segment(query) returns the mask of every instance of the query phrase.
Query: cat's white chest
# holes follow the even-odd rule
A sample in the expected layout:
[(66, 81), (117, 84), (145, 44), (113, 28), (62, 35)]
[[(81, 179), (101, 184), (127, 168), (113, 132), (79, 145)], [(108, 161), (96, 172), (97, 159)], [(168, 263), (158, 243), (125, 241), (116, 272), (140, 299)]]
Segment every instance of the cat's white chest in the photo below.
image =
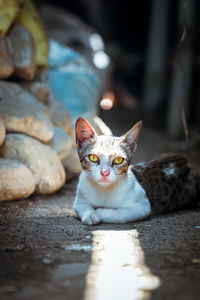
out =
[(151, 210), (149, 201), (144, 190), (135, 177), (132, 172), (128, 172), (127, 177), (116, 186), (113, 189), (105, 191), (95, 187), (83, 171), (80, 176), (77, 193), (73, 207), (81, 219), (83, 223), (88, 225), (97, 224), (101, 222), (110, 223), (122, 223), (131, 222), (137, 220), (142, 219), (150, 214)]
[(88, 203), (94, 207), (99, 207), (114, 208), (118, 208), (122, 206), (123, 201), (125, 197), (126, 191), (124, 188), (125, 187), (120, 187), (116, 188), (112, 191), (102, 191), (104, 192), (98, 191), (94, 186), (93, 188), (92, 183), (88, 182), (85, 185), (87, 188), (84, 193)]
[(95, 188), (91, 181), (88, 180), (86, 175), (83, 173), (80, 178), (79, 187), (81, 189), (88, 204), (94, 207), (98, 207), (111, 208), (118, 209), (122, 207), (129, 207), (133, 205), (139, 201), (142, 203), (148, 201), (145, 192), (136, 180), (136, 179), (133, 175), (125, 181), (119, 183), (116, 187), (111, 190), (106, 191), (101, 191)]

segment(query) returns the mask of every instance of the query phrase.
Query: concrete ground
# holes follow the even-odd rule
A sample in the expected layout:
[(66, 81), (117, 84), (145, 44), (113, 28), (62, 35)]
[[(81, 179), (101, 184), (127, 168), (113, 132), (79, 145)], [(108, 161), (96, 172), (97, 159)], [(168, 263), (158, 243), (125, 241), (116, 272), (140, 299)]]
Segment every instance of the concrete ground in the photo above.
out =
[[(121, 225), (106, 224), (95, 226), (84, 226), (76, 217), (72, 207), (78, 177), (74, 177), (56, 194), (49, 196), (34, 196), (25, 200), (0, 203), (0, 299), (5, 300), (12, 299), (21, 300), (26, 299), (51, 300), (83, 300), (106, 300), (117, 299), (121, 300), (149, 299), (158, 300), (162, 299), (191, 300), (200, 300), (200, 209), (183, 211), (165, 215), (153, 217), (143, 221)], [(136, 162), (150, 159), (164, 152), (173, 150), (173, 146), (161, 133), (144, 127), (136, 157)], [(192, 161), (199, 165), (198, 154), (192, 150), (187, 153)], [(117, 123), (113, 123), (114, 129), (118, 130)]]

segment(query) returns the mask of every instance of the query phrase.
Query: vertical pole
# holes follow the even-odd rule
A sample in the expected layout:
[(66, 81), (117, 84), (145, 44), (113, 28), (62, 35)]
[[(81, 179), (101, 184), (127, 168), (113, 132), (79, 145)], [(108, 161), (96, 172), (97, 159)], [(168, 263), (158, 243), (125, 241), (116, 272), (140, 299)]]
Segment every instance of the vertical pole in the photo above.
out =
[(144, 108), (147, 113), (153, 113), (158, 106), (163, 100), (165, 93), (166, 62), (167, 50), (167, 38), (168, 30), (169, 12), (169, 8), (170, 0), (152, 0), (152, 12), (151, 12), (148, 44), (147, 46), (146, 69), (144, 83), (144, 95), (143, 93)]
[(178, 20), (179, 26), (185, 27), (185, 37), (181, 44), (180, 43), (180, 48), (177, 54), (172, 77), (168, 111), (167, 130), (169, 136), (175, 139), (184, 139), (184, 130), (183, 117), (182, 113), (184, 112), (187, 123), (190, 105), (189, 104), (190, 100), (190, 96), (192, 81), (193, 58), (193, 54), (191, 31), (191, 27), (193, 26), (194, 12), (194, 0), (187, 1), (183, 0), (179, 0), (179, 13)]

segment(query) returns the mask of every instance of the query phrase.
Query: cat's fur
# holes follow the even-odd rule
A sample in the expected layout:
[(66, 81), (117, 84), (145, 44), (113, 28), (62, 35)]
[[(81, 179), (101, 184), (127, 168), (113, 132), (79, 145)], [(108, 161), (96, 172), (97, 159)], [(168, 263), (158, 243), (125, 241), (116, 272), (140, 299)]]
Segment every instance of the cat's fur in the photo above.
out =
[[(133, 153), (135, 150), (138, 137), (142, 126), (142, 122), (138, 122), (134, 127), (121, 137), (105, 136), (98, 136), (88, 122), (82, 118), (79, 118), (76, 123), (76, 140), (78, 147), (78, 152), (83, 170), (80, 176), (76, 196), (73, 207), (84, 224), (91, 225), (95, 225), (101, 222), (112, 223), (124, 223), (133, 221), (143, 219), (153, 214), (163, 213), (190, 207), (197, 206), (198, 201), (200, 177), (188, 164), (186, 160), (182, 157), (177, 155), (172, 155), (165, 158), (144, 164), (132, 165), (133, 159)], [(120, 165), (114, 165), (113, 160), (117, 157), (121, 157), (125, 159)], [(95, 163), (90, 161), (89, 156), (91, 154), (98, 155), (99, 161)], [(108, 175), (103, 175), (106, 171)]]

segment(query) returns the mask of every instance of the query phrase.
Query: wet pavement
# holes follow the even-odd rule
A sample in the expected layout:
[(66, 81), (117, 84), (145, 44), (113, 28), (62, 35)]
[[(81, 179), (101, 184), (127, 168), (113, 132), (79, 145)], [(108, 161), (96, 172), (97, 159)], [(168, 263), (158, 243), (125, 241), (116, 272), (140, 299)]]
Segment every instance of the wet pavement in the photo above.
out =
[(80, 223), (71, 208), (77, 179), (72, 179), (58, 194), (47, 197), (33, 197), (28, 200), (18, 201), (1, 204), (0, 211), (1, 215), (0, 222), (1, 241), (0, 252), (0, 299), (74, 299), (148, 299), (150, 294), (152, 299), (199, 299), (200, 287), (200, 210), (184, 211), (167, 215), (159, 216), (131, 224), (119, 225), (106, 224), (95, 226), (85, 226)]

